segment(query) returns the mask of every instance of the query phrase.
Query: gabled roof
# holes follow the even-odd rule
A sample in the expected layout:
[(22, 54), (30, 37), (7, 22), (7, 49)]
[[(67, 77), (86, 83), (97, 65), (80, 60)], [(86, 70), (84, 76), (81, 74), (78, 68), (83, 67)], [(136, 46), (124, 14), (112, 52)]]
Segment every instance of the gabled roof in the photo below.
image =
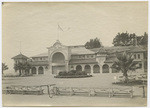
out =
[(46, 53), (42, 53), (31, 57), (48, 57), (48, 52), (44, 52)]
[(30, 62), (31, 65), (34, 66), (48, 66), (48, 61), (34, 61)]
[(16, 56), (12, 57), (12, 59), (28, 59), (28, 57), (20, 53), (21, 54), (19, 54)]

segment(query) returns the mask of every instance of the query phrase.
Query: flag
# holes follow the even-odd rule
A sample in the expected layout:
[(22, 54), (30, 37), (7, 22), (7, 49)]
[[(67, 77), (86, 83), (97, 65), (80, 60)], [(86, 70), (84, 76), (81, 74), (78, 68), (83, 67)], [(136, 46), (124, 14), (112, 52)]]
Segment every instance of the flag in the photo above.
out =
[(64, 31), (63, 30), (58, 23), (58, 30)]

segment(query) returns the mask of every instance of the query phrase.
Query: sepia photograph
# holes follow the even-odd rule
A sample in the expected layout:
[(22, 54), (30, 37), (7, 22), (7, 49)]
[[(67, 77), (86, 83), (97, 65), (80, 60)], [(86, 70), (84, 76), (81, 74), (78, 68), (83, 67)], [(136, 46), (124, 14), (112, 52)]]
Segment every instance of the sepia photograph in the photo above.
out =
[(2, 12), (2, 67), (1, 71), (2, 85), (2, 106), (5, 107), (147, 107), (148, 93), (148, 32), (148, 1), (106, 1), (108, 2), (100, 1), (91, 2), (85, 1), (87, 2), (1, 2)]

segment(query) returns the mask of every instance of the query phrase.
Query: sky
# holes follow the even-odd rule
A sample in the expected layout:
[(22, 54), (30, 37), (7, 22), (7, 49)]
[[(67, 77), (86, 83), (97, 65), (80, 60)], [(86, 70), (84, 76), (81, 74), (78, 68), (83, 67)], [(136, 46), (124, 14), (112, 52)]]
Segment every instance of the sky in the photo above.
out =
[[(2, 10), (2, 62), (4, 62), (8, 65), (9, 69), (13, 69), (13, 62), (12, 57), (20, 53), (20, 48), (21, 53), (29, 57), (48, 51), (47, 48), (51, 46), (55, 43), (58, 38), (63, 45), (83, 45), (91, 39), (98, 37), (101, 41), (104, 46), (112, 46), (113, 39), (118, 32), (124, 32), (135, 33), (140, 36), (144, 34), (144, 32), (148, 32), (148, 2), (94, 2), (62, 3), (58, 3), (54, 2), (48, 3), (28, 3), (30, 2), (24, 3), (8, 3), (3, 3)], [(58, 23), (59, 25), (64, 31), (58, 30)], [(20, 47), (20, 40), (21, 42), (21, 48)]]

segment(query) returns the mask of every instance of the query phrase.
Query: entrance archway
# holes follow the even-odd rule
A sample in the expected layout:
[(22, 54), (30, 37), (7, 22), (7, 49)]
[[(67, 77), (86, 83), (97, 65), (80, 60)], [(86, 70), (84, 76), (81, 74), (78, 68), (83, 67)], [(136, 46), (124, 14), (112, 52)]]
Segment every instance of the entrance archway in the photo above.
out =
[(106, 64), (104, 64), (102, 68), (103, 69), (103, 73), (109, 73), (109, 66)]
[(59, 52), (57, 52), (53, 54), (52, 59), (52, 64), (54, 64), (52, 67), (52, 74), (57, 74), (61, 71), (65, 71), (66, 70), (65, 67), (65, 55), (64, 57), (63, 53)]
[(77, 65), (76, 67), (76, 71), (79, 71), (77, 72), (82, 71), (82, 66), (81, 65)]
[(39, 67), (38, 70), (38, 74), (44, 74), (44, 70), (43, 67)]
[(55, 52), (57, 53), (53, 54), (52, 59), (52, 63), (65, 63), (65, 56), (60, 52)]
[(85, 72), (90, 73), (91, 73), (91, 69), (90, 65), (85, 65)]
[(36, 74), (36, 68), (34, 67), (32, 67), (32, 74)]
[(100, 73), (100, 69), (99, 65), (94, 65), (93, 68), (93, 73)]

